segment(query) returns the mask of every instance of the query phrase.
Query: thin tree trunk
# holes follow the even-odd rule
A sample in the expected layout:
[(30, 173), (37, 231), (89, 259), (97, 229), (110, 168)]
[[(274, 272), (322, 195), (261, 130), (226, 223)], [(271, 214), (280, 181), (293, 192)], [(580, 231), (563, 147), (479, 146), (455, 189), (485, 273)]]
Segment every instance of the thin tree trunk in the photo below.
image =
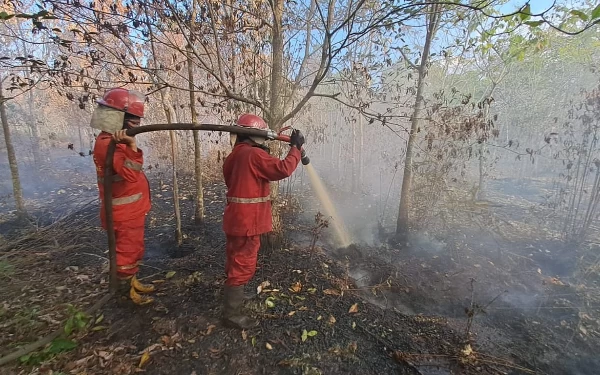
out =
[(0, 114), (9, 163), (11, 173), (13, 189), (13, 196), (15, 200), (17, 215), (21, 217), (26, 217), (27, 215), (24, 202), (21, 184), (19, 175), (18, 166), (16, 155), (12, 142), (6, 110), (6, 99), (3, 95), (2, 78), (0, 78)]
[[(33, 141), (32, 150), (35, 165), (39, 167), (42, 161), (40, 154), (40, 142), (39, 129), (37, 126), (37, 119), (35, 115), (34, 106), (34, 102), (33, 89), (30, 89), (28, 93), (28, 100), (27, 100), (29, 119), (29, 126), (31, 131), (32, 141)], [(21, 35), (23, 52), (23, 56), (27, 56), (29, 54), (27, 50), (27, 45), (25, 41), (26, 39), (22, 28), (19, 28), (19, 32)], [(31, 75), (29, 71), (25, 69), (25, 76), (28, 82), (31, 82)]]
[[(272, 6), (273, 13), (272, 32), (272, 67), (270, 81), (269, 124), (272, 130), (278, 131), (281, 127), (280, 120), (282, 119), (283, 103), (282, 95), (283, 91), (282, 83), (284, 42), (282, 26), (283, 18), (284, 0), (274, 0)], [(273, 232), (263, 237), (263, 247), (273, 249), (280, 247), (283, 240), (282, 232), (283, 232), (280, 209), (277, 204), (279, 188), (279, 183), (273, 182), (270, 187), (272, 202), (272, 214)], [(272, 151), (275, 156), (281, 157), (281, 145), (278, 143), (272, 147)]]
[(82, 133), (82, 122), (80, 121), (78, 121), (78, 128), (79, 144), (80, 152), (84, 152), (84, 141)]
[(282, 117), (283, 99), (281, 96), (283, 92), (282, 88), (283, 60), (284, 44), (282, 24), (284, 4), (284, 0), (273, 0), (273, 15), (272, 38), (272, 68), (270, 80), (270, 117), (269, 122), (273, 130), (278, 131), (282, 124), (278, 124)]
[[(199, 131), (193, 131), (194, 153), (195, 168), (196, 196), (194, 218), (196, 224), (202, 224), (204, 221), (204, 211), (203, 188), (202, 173), (201, 144), (199, 135)], [(192, 11), (190, 25), (190, 33), (189, 44), (187, 50), (188, 78), (189, 84), (189, 90), (191, 117), (192, 123), (197, 123), (197, 114), (195, 104), (194, 79), (193, 72), (192, 47), (191, 45), (195, 39), (195, 28), (196, 6), (196, 2), (192, 2)]]
[(362, 183), (364, 177), (363, 174), (363, 168), (364, 162), (363, 158), (364, 150), (364, 136), (363, 123), (363, 119), (362, 115), (359, 114), (359, 151), (358, 158), (359, 156), (358, 174), (359, 172), (358, 178), (359, 184)]
[[(351, 189), (354, 194), (357, 189), (357, 175), (356, 152), (356, 129), (357, 125), (353, 118), (351, 121), (352, 143), (352, 147), (351, 152), (352, 154), (350, 159), (351, 165), (351, 179), (352, 177), (351, 185)], [(353, 113), (350, 115), (353, 116)]]
[[(181, 222), (181, 215), (179, 201), (179, 194), (177, 174), (177, 159), (176, 154), (177, 146), (177, 142), (174, 131), (169, 131), (171, 146), (172, 169), (174, 210), (176, 221), (176, 226), (175, 235), (178, 247), (183, 243), (183, 236)], [(149, 74), (155, 83), (157, 78), (159, 81), (163, 80), (159, 76), (159, 66), (157, 60), (152, 26), (148, 23), (148, 28), (150, 36), (150, 43), (152, 54), (154, 71)], [(172, 103), (169, 93), (165, 94), (165, 89), (159, 91), (166, 119), (168, 124), (172, 124), (173, 119), (172, 117), (175, 113), (169, 103)], [(149, 20), (148, 12), (146, 7), (145, 11), (147, 20)], [(171, 90), (168, 87), (166, 90)]]
[(436, 33), (439, 24), (440, 12), (440, 4), (435, 4), (428, 7), (431, 12), (427, 15), (428, 21), (426, 38), (422, 53), (420, 65), (418, 67), (418, 73), (417, 90), (414, 109), (411, 119), (411, 128), (407, 145), (401, 194), (397, 222), (396, 235), (400, 238), (405, 237), (408, 232), (411, 191), (412, 177), (413, 151), (417, 137), (417, 133), (419, 126), (419, 122), (424, 103), (423, 92), (429, 59), (431, 43)]

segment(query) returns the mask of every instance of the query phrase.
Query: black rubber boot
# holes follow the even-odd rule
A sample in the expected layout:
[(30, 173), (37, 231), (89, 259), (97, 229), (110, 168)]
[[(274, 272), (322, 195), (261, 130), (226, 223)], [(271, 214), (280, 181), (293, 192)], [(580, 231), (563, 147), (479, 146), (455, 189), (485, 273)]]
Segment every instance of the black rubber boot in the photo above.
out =
[(224, 301), (222, 321), (225, 326), (243, 330), (255, 327), (260, 323), (257, 320), (245, 315), (241, 312), (241, 308), (244, 302), (244, 285), (240, 286), (225, 286), (224, 291)]

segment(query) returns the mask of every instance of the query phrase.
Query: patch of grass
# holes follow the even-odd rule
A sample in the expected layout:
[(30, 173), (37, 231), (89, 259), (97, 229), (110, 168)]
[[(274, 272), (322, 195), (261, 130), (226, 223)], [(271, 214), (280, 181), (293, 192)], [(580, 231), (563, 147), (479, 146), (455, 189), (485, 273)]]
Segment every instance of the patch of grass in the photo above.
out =
[(58, 338), (49, 343), (51, 344), (41, 351), (37, 352), (33, 352), (23, 356), (19, 358), (19, 361), (24, 364), (31, 365), (37, 365), (61, 353), (69, 351), (77, 347), (77, 343), (71, 340), (63, 338)]
[(14, 275), (15, 270), (13, 265), (6, 261), (0, 261), (0, 278), (9, 278), (13, 275)]
[(16, 327), (19, 329), (34, 329), (38, 327), (42, 324), (38, 319), (40, 313), (39, 306), (31, 306), (17, 312), (11, 320), (12, 324), (11, 325)]

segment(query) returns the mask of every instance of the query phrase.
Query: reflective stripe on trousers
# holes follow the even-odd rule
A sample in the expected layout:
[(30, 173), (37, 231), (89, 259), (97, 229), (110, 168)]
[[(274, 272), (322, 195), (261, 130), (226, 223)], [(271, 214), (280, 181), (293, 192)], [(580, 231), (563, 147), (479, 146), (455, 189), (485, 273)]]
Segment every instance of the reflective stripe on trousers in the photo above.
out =
[(250, 198), (249, 198), (227, 197), (227, 202), (230, 203), (240, 203), (244, 204), (259, 203), (264, 203), (270, 201), (270, 196), (266, 196), (268, 197)]

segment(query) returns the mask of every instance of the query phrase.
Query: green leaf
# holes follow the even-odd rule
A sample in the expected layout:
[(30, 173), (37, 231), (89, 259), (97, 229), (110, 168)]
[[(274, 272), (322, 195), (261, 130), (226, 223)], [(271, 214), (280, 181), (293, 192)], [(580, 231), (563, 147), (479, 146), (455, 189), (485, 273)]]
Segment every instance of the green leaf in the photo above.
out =
[(176, 271), (171, 271), (167, 272), (167, 273), (165, 277), (167, 278), (165, 279), (169, 279), (173, 277), (176, 273)]
[(109, 327), (103, 326), (96, 326), (92, 328), (92, 332), (93, 330), (94, 332), (104, 330), (108, 328)]
[(96, 325), (102, 322), (104, 318), (104, 316), (102, 313), (95, 321), (95, 323)]
[(591, 17), (593, 21), (594, 20), (598, 18), (600, 18), (600, 5), (597, 5), (592, 12), (592, 13)]
[(305, 330), (303, 330), (301, 338), (302, 340), (302, 342), (305, 342), (306, 341), (308, 336), (308, 332)]
[(53, 340), (50, 346), (46, 351), (49, 353), (53, 354), (57, 354), (62, 352), (71, 350), (77, 347), (77, 343), (71, 340), (66, 339), (62, 338), (58, 338), (54, 340)]
[(582, 11), (576, 10), (571, 10), (571, 14), (576, 16), (580, 18), (580, 19), (584, 21), (588, 21), (589, 18), (587, 14), (583, 13)]
[(527, 4), (521, 11), (519, 14), (519, 17), (521, 21), (524, 21), (530, 18), (531, 14), (531, 9), (530, 4)]
[(309, 337), (313, 337), (317, 335), (318, 333), (317, 331), (313, 330), (312, 330), (308, 332), (307, 335)]
[(0, 13), (0, 20), (8, 20), (14, 17), (16, 15), (12, 14), (8, 14), (7, 12), (3, 11), (1, 12)]
[(256, 337), (252, 337), (251, 342), (252, 346), (254, 347), (256, 344)]
[(67, 320), (67, 321), (64, 328), (64, 332), (68, 335), (69, 335), (73, 332), (74, 326), (75, 326), (73, 317), (72, 317)]
[(31, 353), (24, 355), (20, 357), (19, 356), (19, 360), (21, 363), (25, 363), (27, 362), (31, 359), (32, 353)]
[(527, 21), (523, 23), (531, 27), (537, 27), (544, 23), (546, 21)]
[(272, 308), (275, 307), (274, 298), (272, 297), (268, 297), (265, 302), (268, 308)]

